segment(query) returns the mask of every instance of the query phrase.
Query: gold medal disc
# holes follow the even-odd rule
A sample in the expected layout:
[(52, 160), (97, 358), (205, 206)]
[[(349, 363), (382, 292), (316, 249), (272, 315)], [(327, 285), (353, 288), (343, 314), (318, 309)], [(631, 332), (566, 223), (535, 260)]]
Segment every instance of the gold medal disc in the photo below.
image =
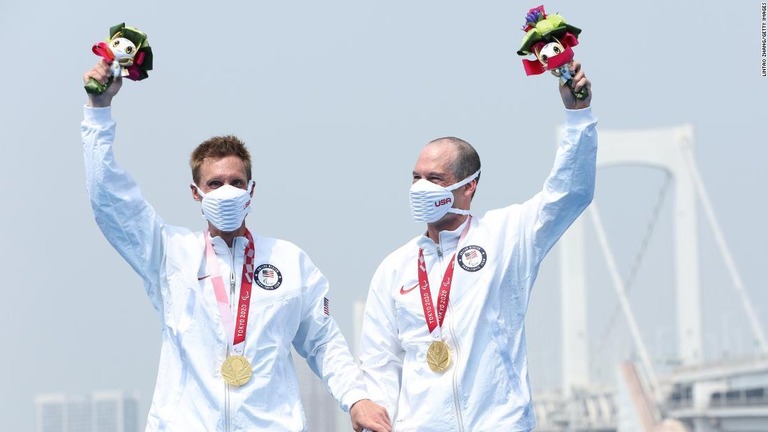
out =
[(248, 360), (244, 357), (240, 355), (234, 355), (226, 358), (221, 367), (221, 371), (222, 377), (226, 383), (232, 386), (241, 386), (250, 381), (252, 374), (252, 367)]
[(430, 345), (427, 352), (427, 362), (430, 368), (433, 372), (440, 373), (445, 372), (450, 365), (451, 360), (449, 346), (443, 341), (433, 341)]

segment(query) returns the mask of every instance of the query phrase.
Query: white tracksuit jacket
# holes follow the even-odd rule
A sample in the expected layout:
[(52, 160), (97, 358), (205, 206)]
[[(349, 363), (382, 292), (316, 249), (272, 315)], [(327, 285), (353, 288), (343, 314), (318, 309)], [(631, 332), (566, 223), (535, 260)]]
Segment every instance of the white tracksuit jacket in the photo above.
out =
[[(487, 212), (483, 217), (471, 217), (469, 231), (457, 248), (460, 235), (466, 223), (453, 232), (441, 232), (439, 246), (424, 235), (416, 237), (386, 257), (375, 272), (369, 291), (362, 329), (360, 357), (368, 390), (374, 400), (385, 407), (393, 418), (395, 431), (443, 432), (456, 431), (527, 431), (536, 427), (529, 384), (524, 320), (531, 291), (543, 258), (570, 225), (590, 203), (594, 193), (597, 143), (596, 121), (588, 109), (567, 111), (562, 141), (558, 149), (554, 166), (541, 192), (526, 202)], [(451, 351), (451, 365), (444, 374), (431, 372), (426, 361), (427, 349), (433, 338), (428, 331), (418, 286), (417, 261), (419, 248), (423, 248), (434, 305), (449, 258), (457, 252), (449, 305), (443, 323), (443, 336)]]
[[(268, 264), (275, 271), (273, 279), (261, 285), (253, 284), (244, 355), (252, 362), (253, 374), (251, 381), (241, 387), (228, 387), (221, 378), (220, 367), (227, 354), (227, 341), (212, 285), (206, 271), (203, 233), (167, 225), (144, 199), (136, 183), (114, 160), (112, 145), (116, 131), (110, 108), (85, 108), (82, 130), (87, 186), (96, 220), (105, 237), (143, 279), (146, 291), (162, 322), (162, 346), (156, 385), (146, 431), (304, 431), (307, 427), (301, 404), (297, 379), (291, 357), (291, 345), (305, 358), (312, 369), (325, 383), (345, 411), (356, 401), (366, 397), (361, 374), (335, 321), (324, 313), (324, 299), (328, 290), (328, 282), (303, 251), (289, 242), (254, 235), (256, 268)], [(235, 269), (236, 286), (239, 290), (246, 239), (242, 237), (233, 242), (234, 255), (220, 237), (215, 237), (213, 243), (226, 285), (231, 269)]]

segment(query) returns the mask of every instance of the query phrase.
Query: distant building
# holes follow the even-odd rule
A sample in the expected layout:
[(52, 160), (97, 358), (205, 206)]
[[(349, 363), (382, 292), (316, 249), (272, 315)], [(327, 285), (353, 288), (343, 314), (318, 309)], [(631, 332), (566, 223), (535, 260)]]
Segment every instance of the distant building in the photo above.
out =
[(87, 396), (77, 395), (70, 395), (62, 393), (40, 394), (35, 397), (35, 432), (139, 432), (138, 397), (134, 394), (129, 394), (118, 391), (98, 391)]
[[(295, 352), (293, 352), (294, 363), (299, 383), (301, 398), (306, 418), (308, 430), (312, 432), (337, 432), (348, 431), (352, 429), (350, 415), (340, 409), (338, 402), (330, 394), (322, 381), (311, 370), (304, 359)], [(357, 352), (359, 341), (360, 326), (365, 303), (364, 301), (356, 301), (354, 308), (354, 334), (352, 338), (347, 340), (353, 356), (357, 359)]]
[(353, 337), (349, 344), (356, 359), (359, 358), (360, 342), (360, 338), (362, 331), (362, 325), (366, 303), (366, 299), (354, 301), (353, 314)]
[[(350, 349), (356, 361), (359, 365), (359, 355), (360, 339), (363, 317), (366, 301), (364, 300), (355, 300), (353, 308), (353, 333), (348, 340)], [(350, 414), (338, 409), (337, 410), (336, 423), (337, 427), (336, 432), (346, 432), (352, 430)]]
[[(303, 358), (294, 352), (293, 355), (296, 372), (299, 384), (301, 400), (304, 410), (308, 430), (315, 432), (336, 432), (336, 418), (341, 410), (335, 399), (331, 396), (322, 380), (317, 377)], [(351, 422), (350, 426), (347, 430), (351, 429)]]

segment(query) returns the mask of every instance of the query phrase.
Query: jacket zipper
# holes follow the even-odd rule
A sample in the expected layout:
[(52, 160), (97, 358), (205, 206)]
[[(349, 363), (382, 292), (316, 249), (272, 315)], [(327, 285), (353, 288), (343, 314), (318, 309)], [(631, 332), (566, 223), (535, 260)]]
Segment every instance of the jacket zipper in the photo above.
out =
[[(462, 432), (465, 430), (461, 410), (461, 406), (458, 387), (458, 377), (459, 367), (458, 360), (460, 357), (460, 349), (453, 324), (453, 320), (449, 318), (448, 327), (455, 346), (455, 353), (453, 377), (452, 379), (454, 406), (456, 413), (456, 418), (458, 430)], [(441, 274), (445, 272), (446, 265), (443, 261), (444, 254), (439, 243), (436, 246), (441, 269)], [(452, 316), (452, 306), (449, 300), (447, 312), (451, 312)]]
[[(458, 384), (459, 366), (458, 360), (460, 357), (460, 349), (452, 318), (449, 321), (449, 327), (451, 336), (454, 342), (456, 352), (455, 357), (453, 377), (453, 381), (454, 403), (457, 415), (457, 420), (459, 431), (464, 431), (464, 428)], [(448, 310), (452, 314), (452, 307), (449, 301)]]
[[(234, 317), (235, 283), (236, 285), (235, 264), (235, 249), (237, 238), (233, 239), (233, 245), (230, 251), (231, 264), (230, 269), (230, 310)], [(230, 385), (225, 382), (225, 404), (224, 408), (225, 414), (225, 430), (228, 432), (231, 430), (230, 395)], [(227, 341), (226, 348), (226, 356), (228, 357), (230, 353), (230, 348)], [(230, 335), (226, 335), (227, 339)]]

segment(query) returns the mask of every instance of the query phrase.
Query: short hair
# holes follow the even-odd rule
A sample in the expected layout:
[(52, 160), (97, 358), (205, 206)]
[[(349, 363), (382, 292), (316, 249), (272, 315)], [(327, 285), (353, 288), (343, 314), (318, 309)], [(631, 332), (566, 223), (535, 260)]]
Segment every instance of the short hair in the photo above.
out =
[(237, 156), (244, 162), (248, 182), (252, 179), (252, 167), (250, 154), (244, 143), (238, 137), (231, 135), (224, 136), (216, 136), (209, 139), (198, 145), (192, 153), (189, 161), (192, 172), (193, 181), (198, 184), (200, 177), (200, 168), (206, 158), (220, 159), (229, 156)]
[[(446, 142), (452, 144), (457, 151), (457, 155), (452, 164), (451, 169), (456, 181), (460, 181), (465, 179), (481, 169), (481, 164), (479, 156), (477, 152), (471, 144), (457, 137), (448, 136), (432, 140), (429, 144), (440, 142)], [(479, 173), (477, 178), (479, 182)]]

